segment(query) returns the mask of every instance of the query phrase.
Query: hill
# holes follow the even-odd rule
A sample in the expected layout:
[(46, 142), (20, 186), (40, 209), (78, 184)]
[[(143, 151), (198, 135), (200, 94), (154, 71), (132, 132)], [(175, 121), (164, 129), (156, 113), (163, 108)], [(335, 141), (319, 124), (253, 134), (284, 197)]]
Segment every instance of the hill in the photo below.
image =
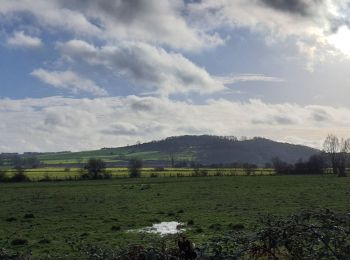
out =
[(119, 165), (125, 165), (130, 158), (139, 158), (144, 160), (147, 165), (171, 165), (172, 160), (177, 164), (185, 162), (196, 162), (204, 165), (217, 164), (244, 163), (252, 163), (260, 165), (270, 162), (273, 157), (278, 157), (284, 161), (293, 163), (300, 159), (307, 159), (312, 155), (319, 152), (319, 150), (304, 146), (278, 142), (263, 138), (256, 138), (240, 141), (233, 137), (211, 136), (207, 135), (197, 136), (184, 136), (170, 137), (162, 140), (116, 148), (103, 148), (99, 150), (80, 152), (69, 152), (42, 154), (38, 155), (39, 159), (48, 164), (69, 164), (80, 163), (91, 157), (98, 157), (103, 159), (112, 164)]

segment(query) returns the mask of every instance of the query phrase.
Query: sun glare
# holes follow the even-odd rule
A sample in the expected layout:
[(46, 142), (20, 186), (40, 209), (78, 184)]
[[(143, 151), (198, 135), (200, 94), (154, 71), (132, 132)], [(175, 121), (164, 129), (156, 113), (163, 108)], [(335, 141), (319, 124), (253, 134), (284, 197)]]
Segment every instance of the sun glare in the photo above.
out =
[(339, 28), (336, 34), (331, 35), (328, 39), (329, 43), (335, 47), (337, 49), (343, 53), (348, 56), (350, 56), (350, 30), (347, 26), (343, 26)]

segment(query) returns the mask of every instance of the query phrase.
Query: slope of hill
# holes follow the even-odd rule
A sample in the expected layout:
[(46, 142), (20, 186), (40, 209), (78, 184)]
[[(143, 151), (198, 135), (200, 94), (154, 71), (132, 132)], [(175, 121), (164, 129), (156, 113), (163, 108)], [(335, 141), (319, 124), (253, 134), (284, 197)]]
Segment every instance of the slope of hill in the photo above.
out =
[(263, 138), (255, 138), (248, 140), (240, 141), (231, 137), (225, 137), (204, 135), (200, 136), (187, 136), (170, 137), (163, 140), (117, 148), (104, 148), (99, 150), (73, 153), (68, 152), (44, 154), (38, 155), (43, 162), (55, 164), (63, 163), (68, 164), (73, 163), (82, 162), (91, 157), (98, 157), (115, 164), (125, 165), (129, 159), (135, 157), (143, 159), (148, 164), (160, 164), (164, 165), (169, 164), (172, 158), (175, 162), (190, 161), (206, 165), (223, 163), (225, 164), (237, 162), (242, 163), (252, 163), (260, 165), (270, 162), (273, 157), (278, 157), (287, 162), (293, 163), (300, 159), (308, 159), (310, 156), (319, 152), (319, 150), (304, 146), (277, 142)]

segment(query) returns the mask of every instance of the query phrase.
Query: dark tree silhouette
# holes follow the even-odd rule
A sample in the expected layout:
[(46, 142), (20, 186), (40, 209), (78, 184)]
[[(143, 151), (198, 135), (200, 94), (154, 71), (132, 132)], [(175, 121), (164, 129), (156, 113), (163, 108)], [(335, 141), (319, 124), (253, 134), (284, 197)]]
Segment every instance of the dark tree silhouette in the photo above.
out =
[(141, 171), (143, 164), (142, 160), (134, 158), (129, 161), (128, 172), (129, 170), (129, 176), (132, 178), (137, 178), (141, 176)]
[(106, 165), (104, 161), (100, 159), (94, 158), (90, 158), (84, 168), (86, 171), (83, 172), (81, 177), (84, 179), (104, 179), (111, 178), (111, 176), (110, 174), (106, 172)]
[(349, 155), (350, 149), (350, 139), (340, 139), (336, 136), (331, 134), (326, 137), (326, 138), (323, 145), (324, 151), (328, 156), (331, 162), (333, 173), (337, 175), (339, 177), (345, 177), (346, 175), (346, 167)]
[(29, 181), (29, 179), (27, 175), (25, 173), (25, 169), (23, 167), (19, 166), (18, 166), (14, 169), (16, 169), (16, 173), (10, 178), (10, 181), (17, 182), (25, 182)]

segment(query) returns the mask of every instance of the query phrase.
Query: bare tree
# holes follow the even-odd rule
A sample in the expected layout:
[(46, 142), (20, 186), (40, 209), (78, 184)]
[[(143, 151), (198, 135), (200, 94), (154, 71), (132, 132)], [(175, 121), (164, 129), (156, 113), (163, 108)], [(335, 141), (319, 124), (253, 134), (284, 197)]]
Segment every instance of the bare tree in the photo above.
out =
[(346, 169), (347, 161), (349, 156), (350, 148), (350, 139), (340, 139), (336, 136), (331, 134), (329, 134), (326, 138), (323, 145), (323, 148), (326, 153), (329, 157), (331, 162), (333, 173), (339, 176), (340, 177), (345, 177), (346, 175)]
[(339, 149), (340, 145), (338, 137), (334, 135), (330, 134), (326, 137), (326, 138), (323, 144), (323, 148), (324, 150), (328, 155), (331, 161), (332, 171), (333, 169), (333, 174), (340, 174), (338, 173), (337, 162), (337, 156)]
[(340, 145), (341, 144), (340, 148), (339, 157), (339, 169), (338, 176), (343, 177), (347, 176), (346, 175), (346, 170), (347, 162), (349, 157), (350, 147), (350, 140), (349, 138), (347, 139), (341, 139)]

